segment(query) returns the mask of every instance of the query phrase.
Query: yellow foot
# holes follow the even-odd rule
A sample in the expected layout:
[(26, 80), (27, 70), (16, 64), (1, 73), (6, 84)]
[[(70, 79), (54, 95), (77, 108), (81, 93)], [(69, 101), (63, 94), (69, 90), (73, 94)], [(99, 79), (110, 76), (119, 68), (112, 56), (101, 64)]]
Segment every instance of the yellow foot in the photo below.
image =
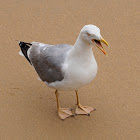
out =
[(90, 116), (90, 112), (94, 111), (95, 109), (91, 107), (86, 106), (78, 105), (75, 112), (76, 115), (80, 114), (81, 115), (86, 115)]
[(59, 109), (58, 110), (58, 116), (63, 120), (69, 117), (74, 116), (71, 111), (73, 109), (67, 108), (61, 108)]

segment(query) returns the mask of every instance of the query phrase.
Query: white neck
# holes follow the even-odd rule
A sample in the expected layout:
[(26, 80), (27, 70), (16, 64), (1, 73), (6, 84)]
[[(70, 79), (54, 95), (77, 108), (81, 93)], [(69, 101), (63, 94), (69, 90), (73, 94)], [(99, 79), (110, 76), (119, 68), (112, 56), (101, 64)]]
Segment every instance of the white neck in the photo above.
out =
[(73, 57), (79, 59), (83, 59), (83, 61), (84, 61), (91, 60), (89, 59), (95, 60), (92, 49), (92, 45), (91, 44), (87, 42), (82, 39), (81, 35), (79, 35), (76, 42), (75, 43), (73, 49), (69, 52), (71, 57)]
[(86, 49), (90, 50), (88, 49), (92, 48), (92, 45), (88, 43), (90, 42), (88, 42), (83, 40), (81, 36), (82, 35), (79, 35), (74, 45), (75, 48), (79, 48), (79, 47), (84, 50), (84, 49), (88, 50)]

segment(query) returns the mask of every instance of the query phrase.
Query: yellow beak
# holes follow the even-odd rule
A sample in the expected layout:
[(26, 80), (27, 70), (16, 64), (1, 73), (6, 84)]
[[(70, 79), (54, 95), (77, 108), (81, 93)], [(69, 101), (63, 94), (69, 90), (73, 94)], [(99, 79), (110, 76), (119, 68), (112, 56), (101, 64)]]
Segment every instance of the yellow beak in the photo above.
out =
[(107, 42), (102, 38), (101, 39), (101, 43), (102, 41), (105, 45), (109, 46)]
[(102, 42), (106, 45), (108, 46), (108, 44), (102, 37), (101, 40), (96, 40), (92, 39), (92, 42), (95, 43), (98, 48), (106, 55), (107, 55), (107, 54), (104, 48), (101, 43)]

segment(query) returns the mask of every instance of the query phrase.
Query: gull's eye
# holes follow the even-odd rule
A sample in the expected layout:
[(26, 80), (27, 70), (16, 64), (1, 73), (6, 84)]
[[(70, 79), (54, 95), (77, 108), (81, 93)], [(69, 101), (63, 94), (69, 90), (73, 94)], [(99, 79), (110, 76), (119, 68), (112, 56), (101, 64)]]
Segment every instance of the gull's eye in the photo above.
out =
[(90, 36), (92, 35), (87, 32), (87, 35)]

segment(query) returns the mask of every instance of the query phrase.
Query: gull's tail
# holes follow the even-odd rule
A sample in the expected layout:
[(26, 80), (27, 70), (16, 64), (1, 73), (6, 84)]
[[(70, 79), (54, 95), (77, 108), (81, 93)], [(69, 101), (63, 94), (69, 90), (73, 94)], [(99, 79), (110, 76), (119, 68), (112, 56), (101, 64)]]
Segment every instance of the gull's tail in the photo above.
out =
[(28, 56), (27, 52), (30, 47), (32, 44), (31, 43), (27, 43), (25, 42), (19, 41), (19, 45), (21, 49), (22, 50), (18, 53), (22, 56), (26, 56), (25, 57), (29, 62), (31, 65), (31, 62)]

